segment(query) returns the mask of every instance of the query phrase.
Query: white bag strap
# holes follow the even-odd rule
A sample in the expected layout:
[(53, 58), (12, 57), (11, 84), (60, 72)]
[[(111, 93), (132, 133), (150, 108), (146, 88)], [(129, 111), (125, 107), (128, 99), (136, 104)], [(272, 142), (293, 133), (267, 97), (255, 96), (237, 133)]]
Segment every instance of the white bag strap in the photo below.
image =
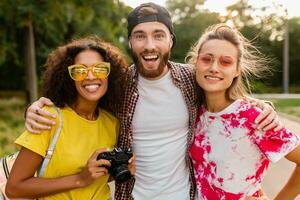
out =
[(45, 170), (53, 154), (54, 149), (56, 144), (61, 131), (62, 125), (62, 118), (61, 113), (59, 108), (54, 106), (53, 108), (57, 111), (59, 119), (59, 124), (57, 129), (47, 150), (46, 155), (43, 161), (39, 171), (38, 173), (38, 177), (43, 177)]

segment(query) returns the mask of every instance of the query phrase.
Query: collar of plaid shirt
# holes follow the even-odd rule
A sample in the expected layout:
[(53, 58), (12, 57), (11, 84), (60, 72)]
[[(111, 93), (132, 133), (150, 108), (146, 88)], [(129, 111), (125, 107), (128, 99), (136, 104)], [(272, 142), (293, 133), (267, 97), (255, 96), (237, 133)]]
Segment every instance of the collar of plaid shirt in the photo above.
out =
[[(171, 62), (169, 60), (168, 65), (171, 72), (171, 76), (176, 87), (180, 89), (182, 93), (188, 109), (189, 115), (189, 131), (187, 140), (188, 140), (188, 149), (193, 141), (194, 135), (194, 126), (196, 119), (197, 111), (199, 107), (199, 99), (196, 93), (197, 89), (196, 88), (195, 73), (193, 69), (190, 65)], [(139, 95), (137, 87), (138, 77), (139, 76), (135, 66), (133, 64), (129, 70), (128, 75), (127, 84), (123, 101), (123, 105), (118, 112), (118, 116), (121, 124), (119, 137), (118, 146), (124, 148), (132, 148), (132, 124), (133, 116), (138, 99)], [(133, 199), (131, 194), (134, 186), (135, 179), (134, 177), (125, 183), (116, 185), (115, 194), (115, 200), (129, 200)], [(186, 152), (186, 161), (190, 171), (190, 181), (191, 185), (190, 194), (190, 199), (193, 200), (195, 195), (195, 183), (193, 179), (194, 175), (191, 160)]]

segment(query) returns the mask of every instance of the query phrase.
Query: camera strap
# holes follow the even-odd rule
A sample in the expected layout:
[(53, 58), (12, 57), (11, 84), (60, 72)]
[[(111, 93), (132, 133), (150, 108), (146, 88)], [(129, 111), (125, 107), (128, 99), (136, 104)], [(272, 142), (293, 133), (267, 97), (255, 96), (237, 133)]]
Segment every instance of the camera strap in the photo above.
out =
[(54, 106), (53, 108), (57, 111), (59, 119), (59, 123), (58, 128), (57, 128), (55, 133), (49, 146), (46, 152), (46, 155), (38, 172), (38, 177), (43, 177), (45, 170), (53, 154), (54, 150), (56, 144), (61, 131), (62, 125), (62, 118), (61, 113), (59, 108)]

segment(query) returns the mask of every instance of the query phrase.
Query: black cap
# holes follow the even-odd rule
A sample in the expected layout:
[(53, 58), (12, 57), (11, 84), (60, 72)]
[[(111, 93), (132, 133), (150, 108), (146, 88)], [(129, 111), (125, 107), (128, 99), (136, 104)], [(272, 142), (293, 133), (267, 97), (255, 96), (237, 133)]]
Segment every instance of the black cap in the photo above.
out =
[[(173, 26), (172, 22), (171, 17), (168, 11), (163, 7), (154, 3), (150, 2), (151, 3), (146, 3), (142, 4), (134, 9), (133, 11), (128, 14), (127, 22), (128, 22), (127, 28), (128, 32), (128, 39), (130, 36), (132, 31), (135, 26), (141, 23), (150, 22), (154, 22), (156, 21), (162, 23), (168, 28), (170, 32), (173, 36), (173, 47), (175, 44), (176, 40)], [(141, 9), (147, 7), (148, 7), (152, 8), (153, 12), (142, 16), (139, 15)]]

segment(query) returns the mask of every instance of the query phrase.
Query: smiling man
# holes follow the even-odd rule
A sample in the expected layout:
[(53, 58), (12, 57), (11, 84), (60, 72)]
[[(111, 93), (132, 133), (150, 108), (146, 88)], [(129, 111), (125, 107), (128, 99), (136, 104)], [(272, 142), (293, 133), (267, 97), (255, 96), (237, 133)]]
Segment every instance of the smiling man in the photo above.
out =
[(130, 36), (129, 43), (132, 50), (132, 55), (137, 67), (140, 74), (146, 78), (159, 79), (168, 72), (167, 64), (170, 56), (170, 48), (173, 44), (173, 35), (171, 35), (169, 29), (163, 24), (159, 22), (146, 22), (144, 23), (138, 24), (134, 27)]
[(119, 141), (120, 147), (132, 147), (136, 155), (136, 165), (135, 184), (133, 179), (129, 182), (121, 185), (117, 185), (116, 194), (116, 199), (130, 199), (131, 190), (133, 198), (139, 200), (148, 199), (185, 200), (193, 198), (194, 184), (190, 175), (192, 172), (191, 164), (187, 154), (187, 148), (192, 141), (192, 131), (196, 116), (197, 104), (196, 89), (193, 69), (189, 66), (181, 64), (175, 63), (169, 61), (171, 50), (175, 42), (175, 35), (170, 16), (166, 9), (153, 3), (147, 3), (135, 8), (128, 16), (128, 32), (129, 44), (134, 62), (129, 72), (130, 76), (124, 103), (121, 130)]

